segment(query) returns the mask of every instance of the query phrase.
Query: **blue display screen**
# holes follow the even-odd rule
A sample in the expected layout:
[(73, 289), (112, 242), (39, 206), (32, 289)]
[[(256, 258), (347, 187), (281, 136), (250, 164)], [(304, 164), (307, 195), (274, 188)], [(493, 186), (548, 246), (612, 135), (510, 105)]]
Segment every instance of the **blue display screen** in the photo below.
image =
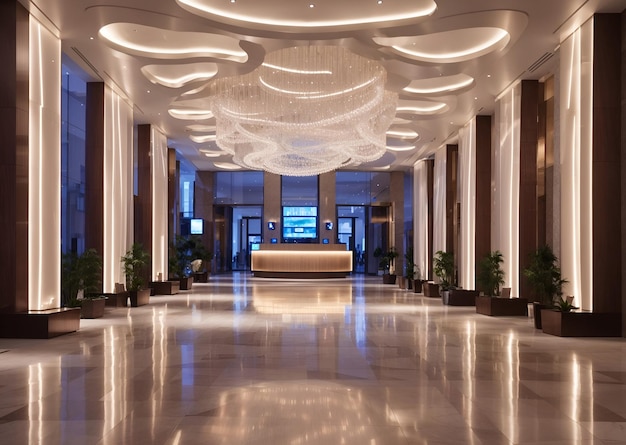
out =
[(313, 239), (317, 238), (317, 227), (318, 223), (317, 218), (317, 207), (307, 206), (300, 207), (283, 207), (283, 221), (282, 225), (283, 231), (283, 237), (287, 240)]

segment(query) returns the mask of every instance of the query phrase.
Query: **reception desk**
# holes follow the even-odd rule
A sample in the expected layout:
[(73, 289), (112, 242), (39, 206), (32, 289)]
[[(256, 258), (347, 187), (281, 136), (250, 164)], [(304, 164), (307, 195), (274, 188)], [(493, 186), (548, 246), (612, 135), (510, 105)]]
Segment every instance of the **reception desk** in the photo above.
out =
[(344, 277), (352, 271), (352, 251), (347, 251), (345, 244), (261, 244), (259, 250), (251, 251), (251, 269), (254, 276), (270, 278), (333, 278)]

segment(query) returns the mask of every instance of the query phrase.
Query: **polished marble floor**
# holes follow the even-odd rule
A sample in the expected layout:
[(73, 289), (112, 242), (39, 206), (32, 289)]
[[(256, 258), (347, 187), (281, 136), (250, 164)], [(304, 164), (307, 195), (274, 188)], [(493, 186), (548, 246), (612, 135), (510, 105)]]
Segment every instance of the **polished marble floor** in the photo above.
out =
[(474, 308), (444, 307), (440, 301), (381, 284), (379, 277), (357, 277), (344, 280), (306, 281), (277, 281), (239, 275), (212, 277), (209, 284), (194, 284), (193, 290), (176, 295), (152, 297), (150, 305), (138, 308), (108, 309), (103, 319), (82, 321), (77, 333), (49, 340), (0, 340), (0, 444), (88, 444), (156, 444), (387, 445), (400, 444), (626, 444), (626, 341), (622, 339), (563, 339), (536, 332), (530, 319), (515, 317), (493, 318), (476, 315)]

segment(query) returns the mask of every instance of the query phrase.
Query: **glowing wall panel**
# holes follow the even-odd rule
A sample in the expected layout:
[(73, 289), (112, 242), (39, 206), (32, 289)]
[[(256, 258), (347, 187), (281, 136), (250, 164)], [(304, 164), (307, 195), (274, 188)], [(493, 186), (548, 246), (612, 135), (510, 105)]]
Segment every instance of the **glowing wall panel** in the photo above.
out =
[(28, 258), (29, 276), (28, 293), (30, 310), (42, 310), (60, 307), (60, 268), (61, 250), (60, 235), (61, 231), (60, 208), (60, 172), (61, 156), (60, 152), (61, 60), (61, 41), (31, 16), (29, 26), (29, 54), (30, 59), (29, 86), (29, 210), (28, 230), (29, 250)]
[(168, 180), (167, 162), (168, 154), (167, 139), (164, 134), (151, 125), (151, 183), (152, 205), (152, 279), (155, 280), (161, 275), (164, 281), (168, 278)]
[(447, 148), (445, 145), (436, 151), (435, 156), (434, 170), (433, 207), (433, 244), (431, 254), (432, 257), (438, 250), (446, 251), (446, 176)]
[(561, 44), (560, 71), (561, 92), (560, 97), (561, 125), (560, 131), (561, 193), (561, 262), (562, 276), (568, 280), (564, 290), (565, 294), (574, 296), (583, 309), (591, 310), (593, 297), (592, 224), (592, 129), (593, 78), (592, 74), (593, 58), (593, 20), (592, 18)]
[(476, 206), (476, 121), (474, 117), (467, 125), (459, 130), (459, 172), (458, 195), (461, 206), (460, 238), (458, 266), (459, 285), (466, 289), (475, 289), (475, 244)]
[(124, 283), (120, 259), (132, 245), (133, 211), (132, 169), (133, 163), (133, 107), (109, 88), (105, 86), (104, 141), (104, 194), (103, 198), (104, 206), (103, 213), (104, 217), (103, 226), (103, 291), (109, 293), (114, 291), (114, 283)]
[(498, 250), (503, 253), (504, 261), (503, 268), (505, 272), (505, 287), (510, 287), (512, 297), (519, 297), (519, 197), (520, 171), (519, 167), (520, 159), (520, 105), (521, 85), (519, 84), (505, 93), (497, 100), (495, 116), (496, 124), (496, 144), (492, 160), (492, 240), (491, 245), (493, 250)]
[(426, 161), (419, 161), (414, 166), (414, 186), (413, 201), (414, 215), (413, 219), (414, 231), (414, 261), (417, 268), (419, 268), (420, 276), (415, 278), (419, 278), (426, 279), (428, 271), (428, 260), (432, 254), (428, 242), (428, 223), (429, 219), (428, 214), (429, 210), (428, 205), (428, 167)]

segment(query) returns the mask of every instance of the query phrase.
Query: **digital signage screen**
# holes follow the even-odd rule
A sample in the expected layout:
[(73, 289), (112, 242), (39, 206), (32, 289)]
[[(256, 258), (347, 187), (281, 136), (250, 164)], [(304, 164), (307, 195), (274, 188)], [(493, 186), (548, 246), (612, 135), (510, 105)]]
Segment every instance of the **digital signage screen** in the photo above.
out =
[(295, 242), (309, 240), (313, 240), (317, 238), (317, 228), (318, 224), (317, 211), (317, 207), (309, 206), (295, 206), (293, 207), (283, 207), (283, 219), (282, 223), (283, 237), (286, 242)]

